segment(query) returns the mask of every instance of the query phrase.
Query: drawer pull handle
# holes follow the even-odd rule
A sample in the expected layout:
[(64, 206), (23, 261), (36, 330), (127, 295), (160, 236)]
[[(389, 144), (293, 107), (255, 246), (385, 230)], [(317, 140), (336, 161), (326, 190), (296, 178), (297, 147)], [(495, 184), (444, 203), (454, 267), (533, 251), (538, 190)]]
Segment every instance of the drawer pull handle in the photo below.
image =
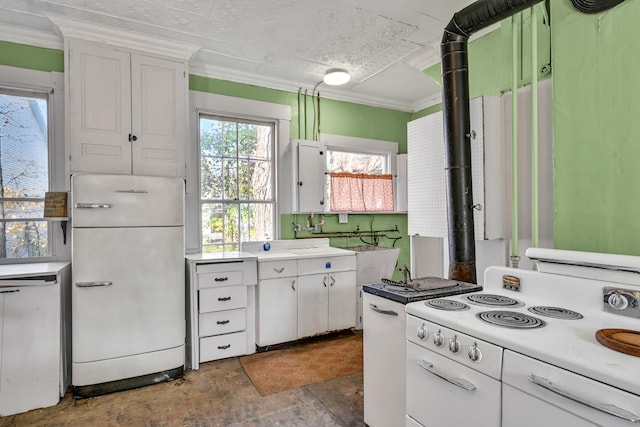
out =
[(556, 394), (581, 404), (611, 415), (615, 417), (635, 423), (640, 422), (640, 416), (618, 407), (612, 404), (608, 404), (591, 401), (572, 393), (557, 386), (547, 379), (533, 374), (526, 378), (531, 382)]
[(8, 290), (4, 290), (0, 291), (0, 294), (15, 293), (19, 292), (21, 290), (17, 289), (12, 289)]
[(228, 320), (224, 320), (220, 321), (217, 321), (217, 324), (220, 325), (224, 325), (230, 323), (230, 321)]
[(214, 278), (215, 283), (216, 282), (220, 282), (227, 281), (228, 279), (228, 277), (218, 277)]
[(225, 345), (216, 347), (221, 350), (225, 350), (230, 348), (232, 346), (229, 344)]
[(370, 309), (378, 313), (386, 315), (394, 316), (398, 316), (398, 313), (392, 310), (386, 310), (378, 308), (377, 305), (370, 303), (369, 305)]
[(284, 271), (285, 267), (280, 267), (282, 268), (273, 268), (274, 271), (278, 273), (282, 273)]
[(420, 360), (416, 363), (426, 371), (456, 386), (464, 389), (469, 391), (473, 391), (477, 388), (473, 384), (463, 379), (459, 378), (455, 378), (443, 372), (436, 370), (433, 364), (427, 361)]
[(113, 282), (109, 281), (105, 281), (101, 282), (76, 282), (75, 286), (79, 288), (100, 287), (111, 286)]
[(111, 204), (90, 203), (76, 203), (75, 206), (76, 209), (94, 209), (107, 208), (111, 208)]
[(219, 296), (218, 301), (230, 301), (231, 299), (230, 295), (229, 297), (220, 297)]

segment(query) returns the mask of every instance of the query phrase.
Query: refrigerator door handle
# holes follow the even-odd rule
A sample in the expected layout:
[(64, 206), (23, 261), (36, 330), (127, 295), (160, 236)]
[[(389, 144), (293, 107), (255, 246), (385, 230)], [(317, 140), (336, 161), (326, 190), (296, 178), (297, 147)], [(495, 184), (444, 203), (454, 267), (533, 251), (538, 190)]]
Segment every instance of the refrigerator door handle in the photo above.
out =
[(105, 281), (101, 282), (76, 282), (76, 287), (81, 288), (96, 287), (111, 286), (113, 283), (110, 281)]
[(106, 204), (86, 203), (76, 203), (74, 208), (81, 209), (87, 209), (106, 208), (111, 208), (111, 204)]

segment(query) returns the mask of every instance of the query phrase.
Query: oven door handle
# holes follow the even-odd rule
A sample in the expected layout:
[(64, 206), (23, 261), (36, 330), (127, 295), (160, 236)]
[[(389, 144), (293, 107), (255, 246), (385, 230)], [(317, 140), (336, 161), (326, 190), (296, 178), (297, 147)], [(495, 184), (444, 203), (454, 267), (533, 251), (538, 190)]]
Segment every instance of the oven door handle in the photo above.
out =
[(548, 379), (532, 374), (527, 379), (534, 384), (544, 388), (556, 394), (581, 404), (622, 419), (635, 423), (640, 423), (640, 416), (634, 414), (618, 407), (612, 404), (606, 404), (593, 402), (581, 397), (577, 396), (569, 391), (563, 390), (556, 386)]
[(392, 310), (384, 310), (377, 307), (377, 305), (370, 303), (369, 305), (370, 309), (376, 312), (381, 314), (394, 316), (398, 316), (398, 313)]
[(472, 391), (476, 389), (475, 385), (463, 379), (457, 378), (452, 377), (442, 372), (437, 371), (434, 367), (432, 363), (420, 359), (417, 363), (419, 366), (428, 372), (452, 384), (469, 391)]

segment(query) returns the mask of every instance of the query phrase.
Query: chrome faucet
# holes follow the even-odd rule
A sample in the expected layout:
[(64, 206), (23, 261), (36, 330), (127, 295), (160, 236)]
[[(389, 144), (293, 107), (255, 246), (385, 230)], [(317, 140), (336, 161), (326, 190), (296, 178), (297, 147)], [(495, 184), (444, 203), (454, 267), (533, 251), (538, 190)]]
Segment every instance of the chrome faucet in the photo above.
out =
[(407, 266), (405, 265), (403, 265), (403, 266), (400, 270), (402, 274), (403, 278), (403, 283), (405, 286), (409, 284), (410, 281), (411, 283), (411, 275), (409, 270)]

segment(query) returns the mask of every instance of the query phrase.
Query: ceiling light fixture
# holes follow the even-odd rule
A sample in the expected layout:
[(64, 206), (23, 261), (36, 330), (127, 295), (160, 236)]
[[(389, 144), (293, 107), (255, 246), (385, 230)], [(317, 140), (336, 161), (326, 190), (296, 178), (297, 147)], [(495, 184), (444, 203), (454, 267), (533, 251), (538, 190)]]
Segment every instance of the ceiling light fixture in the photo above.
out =
[(345, 70), (341, 69), (329, 69), (326, 73), (323, 79), (323, 82), (328, 85), (336, 86), (345, 84), (350, 81), (350, 77), (349, 73)]

